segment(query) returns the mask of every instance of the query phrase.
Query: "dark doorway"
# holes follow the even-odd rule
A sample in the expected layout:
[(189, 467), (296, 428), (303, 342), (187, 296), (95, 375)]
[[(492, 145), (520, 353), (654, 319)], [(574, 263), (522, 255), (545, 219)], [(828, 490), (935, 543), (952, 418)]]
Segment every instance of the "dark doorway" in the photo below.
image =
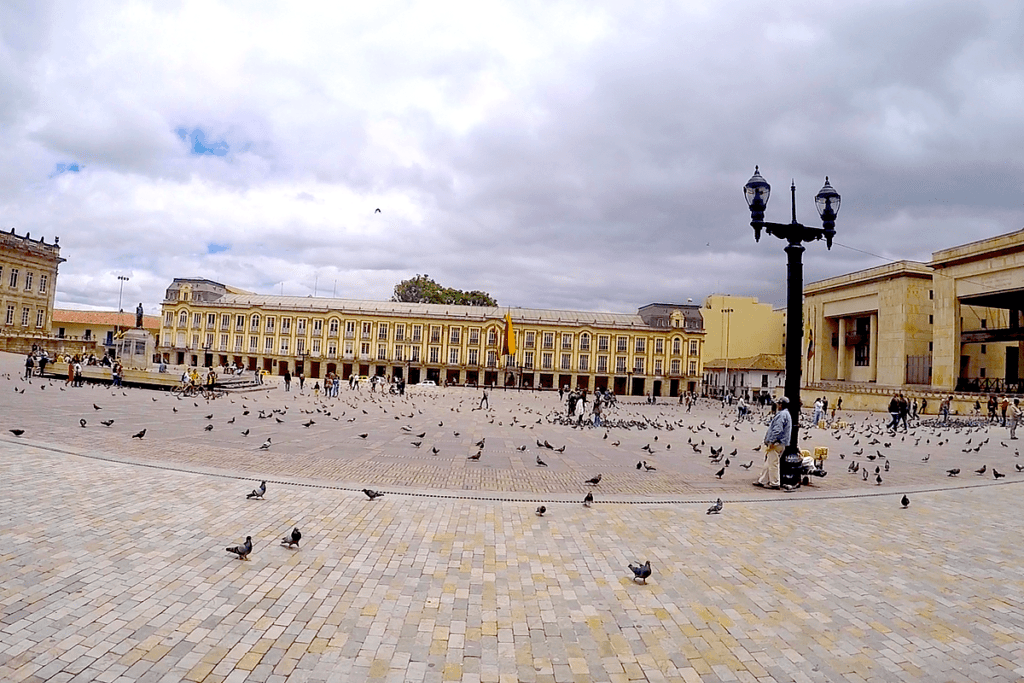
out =
[(590, 378), (587, 376), (577, 376), (576, 386), (585, 391), (590, 389)]
[(479, 371), (466, 371), (466, 382), (467, 386), (477, 386), (479, 383)]
[(328, 363), (326, 369), (328, 374), (336, 374), (337, 372), (337, 367), (336, 363)]
[(485, 371), (484, 378), (484, 386), (491, 386), (497, 384), (498, 374), (496, 371)]
[(303, 361), (296, 361), (295, 365), (295, 369), (293, 374), (298, 375), (305, 373), (305, 365)]
[(263, 370), (268, 373), (271, 373), (273, 368), (273, 362), (271, 358), (263, 358)]
[(658, 397), (662, 396), (662, 380), (653, 380), (652, 395)]
[(414, 385), (420, 383), (420, 377), (421, 373), (419, 368), (414, 367), (409, 369), (408, 383)]
[(369, 376), (369, 364), (359, 364), (359, 376)]
[(554, 376), (551, 374), (542, 373), (540, 376), (540, 388), (545, 389), (550, 389), (554, 388)]
[(617, 395), (621, 396), (626, 394), (627, 383), (627, 379), (624, 377), (614, 377), (614, 387), (613, 392)]
[(209, 353), (204, 353), (204, 367), (212, 367), (213, 363), (213, 354)]
[(311, 361), (310, 376), (312, 378), (320, 378), (321, 376), (320, 369), (321, 363), (317, 361)]
[(350, 363), (343, 363), (342, 368), (342, 374), (341, 379), (347, 380), (351, 377), (353, 369), (353, 365)]
[(670, 397), (677, 397), (679, 394), (679, 389), (680, 383), (678, 379), (671, 379), (670, 382)]
[(521, 380), (521, 386), (525, 388), (533, 388), (534, 384), (534, 373), (523, 373)]
[(404, 377), (404, 368), (400, 366), (396, 366), (393, 370), (393, 378), (400, 379)]
[(257, 368), (257, 357), (247, 357), (247, 366), (249, 371), (255, 372)]
[(386, 377), (387, 373), (387, 366), (381, 365), (377, 365), (375, 368), (375, 372), (376, 376), (381, 377)]
[(448, 369), (447, 372), (446, 381), (448, 385), (458, 385), (460, 382), (460, 370), (452, 370)]
[(632, 380), (631, 395), (636, 396), (643, 396), (645, 392), (644, 391), (645, 380), (642, 378), (633, 378)]
[(175, 364), (182, 365), (183, 365), (185, 361), (185, 356), (184, 352), (177, 352), (177, 363)]
[(225, 355), (220, 355), (219, 358), (219, 362), (221, 366), (227, 366), (228, 364), (228, 357)]
[(282, 361), (278, 361), (278, 375), (282, 376), (288, 371), (289, 367), (289, 362), (281, 360)]
[(572, 376), (568, 374), (560, 374), (558, 378), (558, 387), (563, 389), (563, 387), (569, 390), (575, 389), (572, 385)]
[(606, 376), (596, 376), (595, 379), (595, 389), (600, 389), (604, 391), (608, 389), (608, 382), (609, 378)]
[(441, 384), (440, 369), (438, 368), (428, 368), (426, 372), (426, 378), (428, 381), (432, 381), (436, 384)]
[(1019, 347), (1006, 347), (1005, 381), (1009, 384), (1018, 382), (1019, 377), (1019, 361), (1020, 351)]

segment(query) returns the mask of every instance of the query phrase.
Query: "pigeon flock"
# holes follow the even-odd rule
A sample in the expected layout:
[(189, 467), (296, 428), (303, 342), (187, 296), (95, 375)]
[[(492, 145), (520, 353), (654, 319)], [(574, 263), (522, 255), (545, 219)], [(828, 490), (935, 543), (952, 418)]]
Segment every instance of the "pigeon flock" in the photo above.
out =
[[(701, 483), (708, 487), (741, 484), (735, 464), (745, 471), (761, 465), (760, 455), (741, 463), (740, 452), (761, 453), (767, 411), (738, 421), (730, 408), (702, 399), (699, 416), (689, 416), (675, 402), (650, 405), (623, 402), (606, 407), (601, 428), (566, 414), (564, 407), (545, 393), (526, 401), (516, 392), (492, 393), (491, 400), (502, 407), (485, 409), (484, 424), (495, 425), (494, 432), (463, 439), (458, 414), (478, 411), (475, 394), (467, 391), (443, 403), (441, 390), (418, 390), (403, 396), (359, 389), (331, 397), (265, 390), (192, 400), (166, 392), (131, 389), (133, 397), (149, 396), (167, 416), (141, 425), (122, 404), (129, 390), (94, 384), (68, 391), (61, 380), (38, 378), (27, 380), (1, 376), (13, 384), (16, 402), (30, 386), (89, 394), (85, 409), (111, 416), (99, 422), (108, 438), (145, 441), (181, 436), (189, 428), (197, 430), (189, 438), (198, 443), (211, 438), (246, 453), (293, 452), (310, 435), (356, 454), (369, 454), (376, 458), (403, 457), (402, 450), (448, 464), (460, 459), (469, 467), (490, 467), (497, 449), (506, 468), (511, 453), (521, 471), (568, 479), (575, 474), (588, 508), (595, 504), (595, 491), (619, 491), (620, 481), (634, 485), (646, 477), (660, 485), (679, 479), (678, 463), (706, 463)], [(932, 452), (946, 446), (932, 477), (957, 478), (967, 465), (974, 476), (998, 480), (1024, 473), (1018, 452), (1000, 425), (958, 416), (946, 423), (930, 418), (919, 419), (903, 432), (887, 431), (884, 415), (844, 411), (831, 429), (818, 429), (806, 424), (801, 428), (801, 447), (827, 446), (831, 465), (844, 460), (848, 474), (877, 486), (900, 482), (901, 473), (913, 471), (911, 483), (920, 484), (931, 470)], [(579, 471), (577, 464), (560, 456), (579, 448), (586, 439), (597, 439), (622, 457), (602, 467), (612, 474)], [(243, 543), (225, 549), (244, 561), (253, 551), (252, 537)], [(651, 572), (649, 561), (630, 567), (635, 579), (645, 583)], [(297, 525), (280, 543), (297, 550), (302, 535)], [(99, 428), (79, 413), (73, 422), (83, 435)], [(31, 425), (8, 425), (8, 432), (18, 439), (31, 434)], [(959, 446), (962, 462), (949, 468), (949, 445)], [(245, 498), (262, 501), (268, 489), (265, 480)], [(721, 515), (725, 504), (719, 496), (706, 514)], [(386, 493), (366, 487), (360, 491), (372, 502)], [(539, 518), (551, 512), (545, 504), (534, 510)], [(899, 503), (906, 510), (911, 502), (905, 493)], [(446, 429), (444, 414), (452, 412)]]

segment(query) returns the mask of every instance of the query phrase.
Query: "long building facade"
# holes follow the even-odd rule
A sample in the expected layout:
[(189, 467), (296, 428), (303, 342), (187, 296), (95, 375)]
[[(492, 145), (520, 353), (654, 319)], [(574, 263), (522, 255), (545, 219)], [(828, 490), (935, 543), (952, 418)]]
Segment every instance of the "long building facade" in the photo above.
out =
[[(704, 330), (699, 306), (688, 304), (650, 304), (631, 314), (368, 301), (331, 298), (260, 295), (202, 278), (178, 278), (168, 287), (162, 307), (159, 354), (169, 364), (206, 366), (237, 365), (278, 375), (303, 373), (307, 379), (322, 378), (331, 372), (346, 380), (350, 375), (400, 377), (413, 384), (426, 380), (444, 384), (555, 389), (559, 387), (608, 388), (621, 395), (672, 396), (697, 391), (701, 377)], [(511, 319), (516, 348), (513, 354), (502, 354), (507, 315)]]

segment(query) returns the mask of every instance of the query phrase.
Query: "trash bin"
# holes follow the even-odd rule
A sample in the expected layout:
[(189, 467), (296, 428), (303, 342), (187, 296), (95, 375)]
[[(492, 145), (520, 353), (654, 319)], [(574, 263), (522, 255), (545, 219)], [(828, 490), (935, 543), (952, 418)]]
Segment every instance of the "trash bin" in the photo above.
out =
[(798, 487), (801, 482), (802, 457), (799, 450), (790, 447), (782, 456), (780, 460), (780, 485), (785, 486)]

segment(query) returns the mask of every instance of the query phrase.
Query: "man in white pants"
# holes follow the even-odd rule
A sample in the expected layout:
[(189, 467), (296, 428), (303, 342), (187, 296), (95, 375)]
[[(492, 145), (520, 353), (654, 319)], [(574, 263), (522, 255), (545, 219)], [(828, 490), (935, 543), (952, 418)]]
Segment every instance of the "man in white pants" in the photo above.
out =
[(765, 487), (776, 490), (780, 488), (780, 459), (784, 450), (789, 444), (792, 432), (792, 419), (788, 409), (788, 399), (783, 396), (776, 401), (777, 412), (770, 423), (764, 439), (766, 449), (764, 466), (758, 479), (754, 482), (755, 486)]

